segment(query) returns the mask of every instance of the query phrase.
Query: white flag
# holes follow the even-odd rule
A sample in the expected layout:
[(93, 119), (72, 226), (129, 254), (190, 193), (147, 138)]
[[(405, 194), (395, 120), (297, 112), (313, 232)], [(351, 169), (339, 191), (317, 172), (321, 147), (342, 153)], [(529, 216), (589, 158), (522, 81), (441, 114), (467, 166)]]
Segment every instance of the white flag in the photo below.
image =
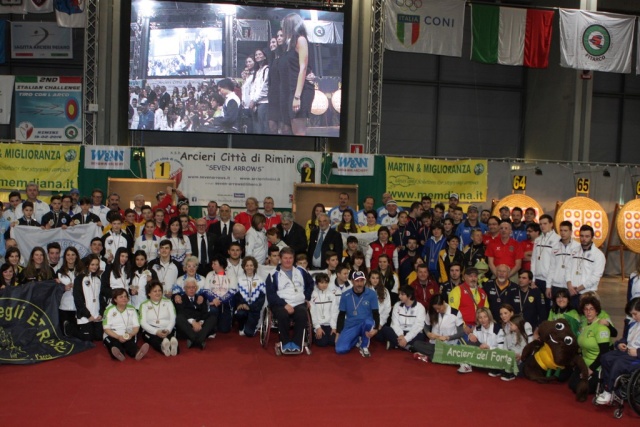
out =
[(13, 89), (14, 87), (15, 76), (0, 76), (0, 124), (10, 124)]
[(0, 14), (23, 14), (23, 15), (27, 13), (27, 4), (28, 0), (0, 0)]
[(627, 73), (631, 72), (631, 53), (635, 20), (634, 16), (580, 10), (560, 9), (561, 67), (608, 72)]
[(55, 0), (56, 19), (59, 26), (70, 28), (84, 28), (86, 25), (86, 5), (85, 0)]
[(16, 240), (19, 248), (31, 248), (38, 246), (45, 248), (47, 244), (54, 241), (59, 243), (63, 252), (69, 246), (74, 246), (78, 251), (81, 257), (85, 257), (91, 253), (90, 247), (91, 241), (94, 237), (101, 237), (102, 233), (100, 228), (94, 223), (89, 224), (78, 225), (64, 229), (60, 228), (56, 228), (44, 230), (39, 227), (27, 226), (18, 226), (12, 227), (11, 234)]
[(385, 48), (391, 50), (415, 53), (424, 53), (460, 57), (462, 49), (465, 7), (465, 0), (433, 0), (425, 1), (403, 0), (390, 0), (385, 2)]

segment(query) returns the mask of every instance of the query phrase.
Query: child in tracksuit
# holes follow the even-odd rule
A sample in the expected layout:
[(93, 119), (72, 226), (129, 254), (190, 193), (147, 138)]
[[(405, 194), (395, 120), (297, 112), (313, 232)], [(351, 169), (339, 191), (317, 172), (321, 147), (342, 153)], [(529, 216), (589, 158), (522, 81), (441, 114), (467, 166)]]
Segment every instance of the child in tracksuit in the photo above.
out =
[(321, 348), (330, 345), (334, 345), (336, 330), (336, 326), (334, 322), (334, 316), (337, 321), (337, 313), (333, 313), (337, 307), (334, 302), (336, 298), (334, 294), (329, 288), (329, 276), (324, 273), (320, 273), (315, 276), (316, 284), (311, 296), (310, 305), (310, 310), (314, 333), (314, 343)]

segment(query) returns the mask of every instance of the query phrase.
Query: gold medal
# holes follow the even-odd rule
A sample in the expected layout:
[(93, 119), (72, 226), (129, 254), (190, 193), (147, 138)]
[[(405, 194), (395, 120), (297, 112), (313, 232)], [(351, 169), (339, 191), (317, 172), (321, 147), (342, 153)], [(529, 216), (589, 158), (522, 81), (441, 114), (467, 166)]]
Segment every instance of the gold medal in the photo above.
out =
[(123, 339), (127, 340), (130, 339), (130, 334), (126, 332), (122, 335)]
[(96, 301), (95, 297), (93, 300), (94, 304)]

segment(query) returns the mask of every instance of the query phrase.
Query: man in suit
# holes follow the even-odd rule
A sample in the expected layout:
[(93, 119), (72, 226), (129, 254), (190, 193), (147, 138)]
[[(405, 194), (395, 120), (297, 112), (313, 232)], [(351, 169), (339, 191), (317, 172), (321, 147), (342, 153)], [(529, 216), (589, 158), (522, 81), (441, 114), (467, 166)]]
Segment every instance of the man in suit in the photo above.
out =
[(231, 235), (221, 237), (219, 240), (220, 242), (221, 253), (226, 254), (232, 242), (237, 242), (242, 248), (242, 258), (246, 257), (245, 256), (246, 240), (245, 242), (246, 229), (242, 224), (236, 223), (233, 227)]
[(196, 233), (189, 236), (189, 238), (192, 250), (192, 255), (198, 258), (200, 262), (197, 271), (199, 275), (206, 276), (211, 270), (211, 262), (214, 256), (218, 254), (218, 240), (214, 235), (206, 232), (207, 228), (207, 220), (204, 218), (200, 218), (196, 220)]
[(223, 203), (218, 210), (219, 211), (220, 219), (209, 226), (209, 232), (219, 238), (227, 236), (231, 234), (235, 222), (231, 220), (231, 209), (229, 205)]
[(187, 340), (187, 347), (199, 346), (203, 350), (205, 349), (207, 337), (214, 333), (215, 326), (217, 323), (217, 315), (209, 313), (207, 303), (203, 296), (196, 296), (197, 284), (195, 278), (189, 278), (185, 280), (184, 287), (185, 295), (182, 299), (181, 303), (174, 302), (176, 309), (176, 328), (180, 336), (186, 336)]
[[(330, 227), (330, 220), (328, 214), (322, 213), (317, 216), (318, 226), (311, 232), (307, 254), (310, 265), (310, 269), (327, 269), (326, 256), (326, 251), (332, 251), (339, 254), (343, 254), (343, 246), (342, 237), (340, 233)], [(320, 248), (317, 248), (320, 241)]]
[(304, 228), (298, 224), (294, 222), (292, 212), (283, 212), (281, 218), (281, 223), (276, 226), (280, 232), (282, 237), (282, 241), (292, 248), (293, 248), (296, 255), (307, 252), (307, 241)]

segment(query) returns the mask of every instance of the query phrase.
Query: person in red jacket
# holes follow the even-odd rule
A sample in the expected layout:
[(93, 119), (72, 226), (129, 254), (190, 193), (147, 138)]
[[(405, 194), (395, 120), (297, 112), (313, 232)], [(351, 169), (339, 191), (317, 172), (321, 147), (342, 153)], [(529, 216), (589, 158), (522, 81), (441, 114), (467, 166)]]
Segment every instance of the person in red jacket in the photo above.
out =
[(425, 264), (421, 264), (417, 266), (417, 279), (409, 285), (415, 289), (415, 300), (428, 308), (432, 297), (440, 293), (439, 286), (434, 279), (429, 276), (428, 266)]
[(399, 269), (398, 252), (396, 246), (390, 242), (390, 231), (386, 226), (382, 226), (378, 231), (378, 239), (370, 244), (366, 253), (366, 265), (371, 271), (377, 269), (378, 265), (378, 259), (382, 254), (386, 254), (393, 263), (394, 271)]

